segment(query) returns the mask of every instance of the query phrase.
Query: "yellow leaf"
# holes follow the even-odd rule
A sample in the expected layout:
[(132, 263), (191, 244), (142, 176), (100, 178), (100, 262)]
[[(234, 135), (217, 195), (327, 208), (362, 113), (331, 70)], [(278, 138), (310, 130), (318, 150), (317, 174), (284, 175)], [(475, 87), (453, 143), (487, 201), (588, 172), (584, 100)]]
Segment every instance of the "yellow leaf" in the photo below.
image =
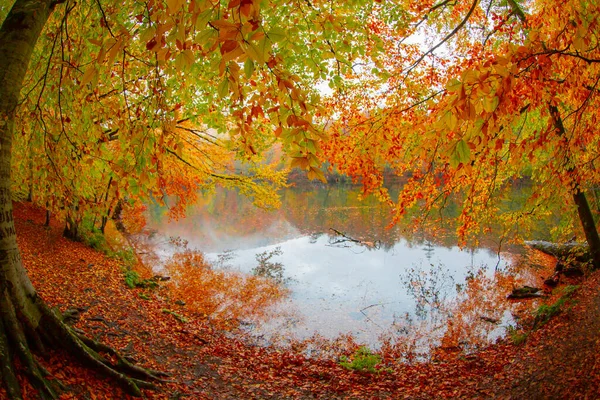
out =
[[(577, 33), (573, 39), (573, 47), (578, 51), (585, 51), (586, 49), (585, 43), (582, 36), (579, 36)], [(580, 31), (576, 32), (579, 33), (579, 32)]]
[(168, 14), (172, 15), (176, 13), (180, 10), (183, 5), (185, 1), (183, 0), (167, 0)]
[(107, 65), (111, 65), (118, 54), (122, 49), (123, 47), (123, 43), (122, 39), (119, 38), (115, 43), (110, 49), (108, 52), (107, 61)]
[(91, 82), (97, 74), (98, 72), (96, 68), (95, 64), (90, 64), (84, 73), (80, 84), (82, 87)]
[(230, 61), (236, 59), (242, 55), (245, 54), (242, 48), (238, 46), (232, 50), (224, 54), (222, 58), (224, 62)]
[(459, 80), (455, 79), (452, 79), (446, 83), (446, 89), (450, 92), (456, 92), (460, 90), (462, 86), (462, 84)]
[(233, 29), (237, 30), (240, 25), (240, 24), (233, 23), (227, 20), (223, 19), (218, 19), (220, 20), (214, 20), (210, 22), (212, 26), (216, 27), (220, 29), (229, 29), (233, 30)]
[(467, 70), (462, 74), (463, 82), (464, 82), (468, 84), (472, 84), (478, 81), (479, 79), (479, 72), (475, 70)]
[(312, 180), (313, 179), (317, 179), (323, 182), (323, 183), (327, 183), (326, 179), (323, 172), (320, 169), (311, 167), (307, 173), (307, 177)]
[(483, 97), (483, 108), (486, 112), (490, 112), (490, 113), (494, 111), (498, 105), (499, 101), (497, 96), (494, 96), (490, 97), (487, 96)]
[(309, 163), (307, 159), (303, 157), (293, 157), (291, 163), (290, 168), (292, 168), (292, 169), (296, 167), (304, 170), (309, 168)]

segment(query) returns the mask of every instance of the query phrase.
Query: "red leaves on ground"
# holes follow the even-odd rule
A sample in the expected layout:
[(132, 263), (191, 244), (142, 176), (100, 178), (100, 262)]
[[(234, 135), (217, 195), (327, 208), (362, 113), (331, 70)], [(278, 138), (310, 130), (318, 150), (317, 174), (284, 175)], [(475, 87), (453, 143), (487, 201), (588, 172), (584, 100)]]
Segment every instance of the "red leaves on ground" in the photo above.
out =
[[(600, 350), (595, 334), (600, 328), (600, 297), (597, 292), (599, 276), (595, 275), (581, 290), (579, 303), (568, 313), (563, 313), (540, 330), (533, 332), (524, 345), (497, 344), (475, 354), (463, 354), (436, 362), (407, 364), (400, 362), (399, 355), (385, 354), (383, 370), (375, 374), (347, 370), (331, 359), (309, 359), (301, 352), (254, 347), (227, 335), (210, 325), (207, 319), (175, 303), (176, 299), (165, 285), (154, 290), (126, 288), (120, 264), (81, 244), (62, 239), (60, 227), (43, 228), (44, 213), (28, 204), (15, 204), (15, 213), (17, 230), (24, 263), (39, 293), (49, 304), (60, 308), (79, 307), (83, 310), (75, 326), (87, 334), (112, 346), (136, 360), (139, 365), (167, 372), (173, 375), (155, 391), (145, 391), (146, 398), (165, 399), (179, 395), (200, 399), (362, 398), (473, 398), (506, 397), (523, 398), (534, 389), (536, 394), (561, 397), (567, 393), (572, 397), (597, 394), (600, 371), (594, 360)], [(115, 385), (61, 352), (53, 352), (42, 361), (52, 374), (66, 384), (68, 390), (62, 393), (61, 399), (128, 399)], [(165, 309), (186, 317), (189, 322), (182, 323)], [(25, 388), (26, 397), (34, 398), (31, 388)], [(139, 298), (142, 293), (151, 300)]]

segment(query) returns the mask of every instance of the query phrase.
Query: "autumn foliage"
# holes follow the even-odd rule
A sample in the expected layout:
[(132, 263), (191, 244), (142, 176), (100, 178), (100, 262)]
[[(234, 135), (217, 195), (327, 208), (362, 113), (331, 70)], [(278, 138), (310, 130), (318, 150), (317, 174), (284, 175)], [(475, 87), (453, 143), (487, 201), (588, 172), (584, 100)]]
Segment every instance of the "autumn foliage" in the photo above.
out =
[[(444, 206), (449, 196), (457, 196), (462, 203), (459, 232), (461, 237), (478, 236), (493, 225), (499, 226), (505, 237), (527, 236), (529, 221), (557, 209), (562, 209), (565, 222), (554, 227), (557, 237), (572, 232), (574, 212), (572, 195), (591, 190), (597, 184), (598, 54), (598, 5), (590, 3), (566, 3), (558, 8), (554, 2), (538, 1), (525, 5), (510, 1), (502, 5), (494, 2), (459, 1), (455, 2), (411, 2), (403, 5), (408, 9), (394, 24), (374, 16), (370, 29), (386, 50), (387, 57), (376, 60), (372, 71), (361, 70), (348, 76), (351, 88), (335, 95), (329, 105), (334, 115), (330, 127), (331, 140), (326, 143), (325, 154), (335, 167), (361, 181), (366, 192), (375, 192), (385, 201), (394, 203), (397, 220), (415, 207), (423, 212), (413, 221), (418, 223), (428, 218), (438, 219), (444, 215), (435, 211)], [(519, 179), (529, 181), (533, 188), (523, 208), (514, 209), (510, 201), (510, 186)], [(398, 197), (389, 197), (382, 176), (385, 167), (409, 179)], [(404, 40), (411, 35), (428, 35), (429, 41)], [(564, 133), (559, 130), (559, 124), (564, 124)]]
[[(136, 381), (118, 372), (117, 355), (88, 339), (97, 336), (124, 351), (137, 346), (145, 364), (184, 372), (186, 380), (158, 383), (180, 394), (209, 397), (224, 388), (225, 397), (435, 397), (476, 397), (516, 395), (505, 385), (516, 372), (522, 389), (527, 383), (527, 363), (512, 346), (500, 344), (472, 357), (435, 364), (400, 364), (400, 353), (383, 354), (381, 373), (368, 376), (343, 369), (334, 360), (316, 361), (291, 352), (252, 347), (221, 335), (216, 329), (198, 322), (174, 330), (170, 292), (186, 298), (194, 312), (225, 315), (225, 321), (255, 316), (241, 306), (263, 307), (284, 293), (268, 281), (208, 270), (198, 254), (185, 253), (173, 259), (171, 288), (162, 287), (144, 306), (119, 281), (119, 265), (58, 237), (56, 225), (44, 231), (37, 225), (19, 220), (23, 257), (17, 248), (12, 215), (11, 192), (49, 210), (72, 238), (81, 238), (81, 226), (102, 231), (120, 206), (154, 200), (170, 206), (172, 218), (181, 216), (200, 191), (220, 186), (238, 189), (266, 208), (277, 205), (275, 190), (284, 185), (286, 166), (300, 168), (309, 178), (324, 181), (322, 162), (362, 183), (365, 193), (373, 193), (394, 208), (394, 221), (411, 215), (414, 223), (447, 218), (448, 198), (459, 203), (457, 232), (463, 242), (499, 227), (502, 239), (527, 237), (531, 221), (542, 216), (559, 215), (552, 233), (557, 238), (581, 234), (574, 223), (576, 210), (596, 264), (600, 268), (600, 240), (587, 198), (600, 182), (597, 163), (599, 157), (600, 5), (591, 1), (516, 1), (309, 1), (299, 2), (243, 0), (219, 1), (155, 0), (119, 3), (15, 0), (13, 8), (1, 7), (0, 67), (0, 178), (2, 227), (0, 285), (3, 314), (0, 335), (3, 380), (11, 398), (32, 394), (31, 382), (50, 397), (57, 397), (33, 353), (46, 342), (71, 346), (49, 356), (52, 373), (79, 388), (72, 396), (125, 397), (64, 359), (74, 352), (137, 393), (150, 382)], [(577, 354), (587, 370), (578, 375), (565, 367), (566, 381), (584, 397), (598, 392), (597, 378), (584, 385), (580, 377), (598, 377), (594, 359), (598, 345), (576, 329), (574, 338), (560, 348), (561, 354)], [(66, 305), (96, 313), (72, 330), (41, 301), (25, 274), (21, 258), (45, 301), (64, 310)], [(288, 166), (270, 165), (260, 157), (277, 144), (289, 158)], [(384, 180), (386, 170), (406, 179), (398, 196), (391, 196)], [(511, 186), (520, 183), (530, 186), (522, 207), (511, 200)], [(597, 319), (578, 313), (572, 320), (597, 333)], [(234, 299), (230, 309), (222, 307), (211, 288), (219, 288)], [(460, 327), (448, 329), (447, 343), (453, 344)], [(333, 92), (325, 103), (320, 89), (326, 83)], [(40, 212), (26, 206), (18, 212), (36, 217)], [(46, 248), (26, 242), (32, 238), (43, 238)], [(526, 348), (550, 364), (544, 351)], [(589, 302), (590, 316), (598, 316), (596, 302)], [(195, 359), (203, 359), (206, 370), (198, 372)], [(80, 388), (95, 381), (97, 392)], [(555, 331), (531, 335), (552, 338)], [(38, 334), (39, 323), (52, 328)], [(138, 331), (149, 343), (131, 334)]]
[(239, 326), (241, 322), (247, 323), (259, 322), (274, 316), (270, 307), (287, 295), (287, 289), (273, 280), (263, 277), (244, 274), (240, 272), (214, 269), (205, 260), (201, 252), (186, 249), (177, 253), (163, 266), (171, 279), (169, 285), (172, 296), (185, 302), (190, 310), (208, 318), (217, 326), (235, 328)]
[[(589, 335), (599, 322), (588, 317), (587, 311), (595, 309), (592, 300), (597, 293), (597, 275), (582, 286), (579, 302), (568, 314), (561, 314), (542, 329), (531, 333), (524, 345), (516, 346), (504, 341), (472, 353), (444, 353), (435, 363), (408, 362), (401, 346), (383, 347), (379, 354), (382, 362), (375, 366), (379, 373), (353, 371), (342, 366), (334, 359), (343, 355), (353, 361), (359, 347), (344, 348), (331, 359), (307, 358), (305, 354), (285, 349), (272, 349), (249, 345), (216, 329), (209, 320), (186, 305), (177, 304), (178, 297), (169, 287), (129, 289), (124, 282), (120, 263), (84, 246), (61, 237), (62, 226), (54, 224), (49, 230), (43, 226), (44, 212), (28, 204), (16, 204), (17, 225), (25, 264), (41, 294), (50, 304), (64, 310), (77, 307), (80, 311), (75, 327), (108, 343), (138, 362), (172, 374), (167, 381), (158, 384), (158, 390), (144, 390), (145, 398), (166, 399), (176, 393), (200, 399), (256, 398), (321, 398), (326, 399), (387, 397), (429, 398), (526, 397), (528, 388), (538, 390), (544, 395), (593, 395), (600, 385), (600, 372), (593, 361), (598, 349), (594, 335)], [(68, 399), (94, 398), (99, 399), (129, 398), (118, 386), (68, 357), (65, 353), (51, 351), (48, 357), (39, 359), (54, 377), (60, 379), (68, 386), (61, 398)], [(25, 398), (35, 398), (32, 388), (24, 381)], [(585, 328), (581, 331), (570, 329), (563, 333), (565, 326)], [(186, 323), (164, 309), (186, 318)], [(532, 373), (538, 378), (534, 382), (530, 378)], [(152, 277), (147, 270), (144, 277)], [(65, 281), (65, 273), (72, 277)], [(328, 343), (335, 350), (335, 343)]]

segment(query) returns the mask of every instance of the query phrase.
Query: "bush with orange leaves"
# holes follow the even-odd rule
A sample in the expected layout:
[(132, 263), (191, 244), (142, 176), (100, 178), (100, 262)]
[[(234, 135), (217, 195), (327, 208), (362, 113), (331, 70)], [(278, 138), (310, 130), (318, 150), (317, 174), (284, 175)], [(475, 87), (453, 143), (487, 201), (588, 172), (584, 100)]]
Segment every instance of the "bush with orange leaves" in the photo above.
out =
[(289, 290), (271, 279), (257, 276), (249, 275), (236, 271), (229, 271), (213, 269), (201, 252), (185, 248), (183, 252), (177, 253), (166, 263), (165, 267), (171, 278), (169, 282), (172, 295), (179, 300), (184, 300), (190, 310), (210, 317), (212, 321), (223, 328), (236, 328), (241, 321), (255, 323), (275, 315), (272, 306), (288, 295)]

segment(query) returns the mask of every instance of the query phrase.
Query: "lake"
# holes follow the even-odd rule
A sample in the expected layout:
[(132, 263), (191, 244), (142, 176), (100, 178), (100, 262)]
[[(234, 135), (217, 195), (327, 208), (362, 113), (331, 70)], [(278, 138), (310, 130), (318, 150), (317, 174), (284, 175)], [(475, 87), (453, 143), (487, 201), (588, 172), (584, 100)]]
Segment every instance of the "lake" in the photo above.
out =
[(439, 345), (475, 347), (492, 341), (504, 334), (507, 326), (513, 325), (525, 306), (505, 300), (512, 286), (518, 283), (539, 284), (539, 272), (522, 267), (521, 249), (514, 247), (498, 253), (498, 246), (493, 237), (482, 240), (486, 247), (459, 249), (451, 226), (436, 230), (436, 234), (420, 231), (415, 232), (407, 226), (397, 225), (390, 228), (390, 210), (374, 199), (356, 200), (361, 188), (341, 185), (333, 186), (304, 185), (283, 190), (281, 209), (270, 212), (253, 207), (251, 201), (232, 191), (218, 190), (189, 209), (185, 219), (169, 222), (162, 207), (154, 206), (149, 208), (147, 230), (153, 234), (155, 251), (164, 259), (175, 251), (164, 238), (177, 237), (188, 241), (190, 247), (201, 250), (215, 267), (251, 273), (259, 264), (261, 253), (263, 266), (283, 266), (282, 276), (291, 294), (275, 306), (280, 316), (266, 321), (248, 321), (245, 330), (265, 343), (286, 342), (291, 338), (306, 339), (317, 335), (331, 340), (349, 333), (359, 342), (378, 349), (384, 339), (410, 341), (416, 350)]

